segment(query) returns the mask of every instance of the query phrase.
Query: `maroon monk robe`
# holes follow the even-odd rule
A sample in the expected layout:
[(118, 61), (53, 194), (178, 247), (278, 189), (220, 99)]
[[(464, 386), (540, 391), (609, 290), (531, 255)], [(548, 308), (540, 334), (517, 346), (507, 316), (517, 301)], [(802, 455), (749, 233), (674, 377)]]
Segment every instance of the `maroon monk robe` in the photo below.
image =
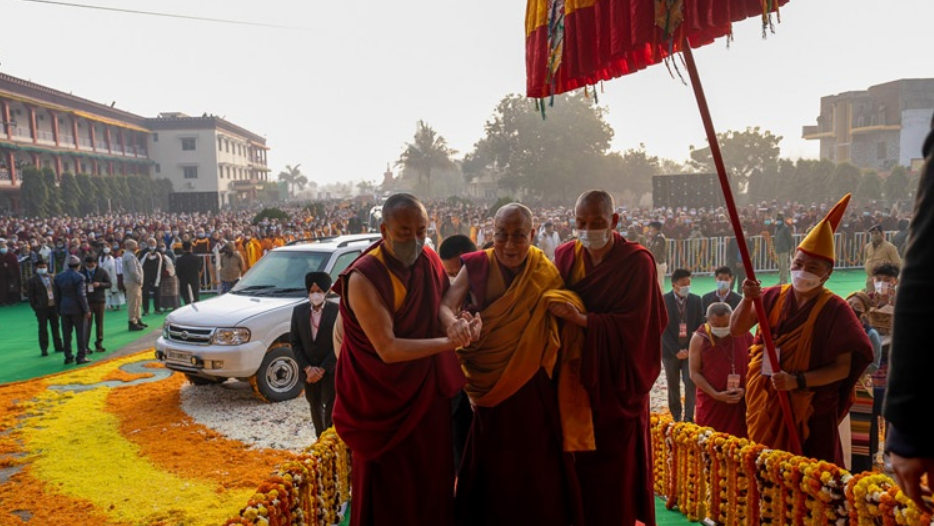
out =
[[(453, 352), (406, 362), (386, 364), (378, 355), (346, 302), (341, 302), (344, 336), (336, 371), (336, 400), (332, 415), (336, 430), (352, 451), (351, 525), (399, 524), (450, 525), (454, 523), (453, 500), (453, 455), (450, 416), (450, 398), (462, 387), (465, 380)], [(342, 273), (334, 288), (337, 294), (345, 297), (350, 274), (358, 271), (370, 281), (393, 316), (394, 334), (400, 338), (419, 339), (438, 337), (441, 332), (437, 321), (441, 298), (449, 283), (437, 254), (426, 248), (412, 268), (406, 268), (389, 254), (380, 242), (370, 248)], [(394, 288), (390, 272), (405, 289)], [(405, 293), (404, 301), (397, 302), (396, 293)]]
[[(809, 388), (813, 393), (812, 404), (814, 411), (808, 420), (809, 434), (803, 445), (804, 456), (825, 460), (843, 467), (844, 461), (838, 426), (840, 421), (846, 416), (852, 403), (852, 395), (855, 384), (873, 358), (873, 351), (864, 328), (847, 303), (843, 298), (833, 295), (817, 316), (813, 330), (809, 371), (832, 364), (839, 354), (852, 353), (850, 371), (847, 378), (829, 385)], [(777, 339), (782, 333), (793, 330), (807, 321), (815, 302), (811, 301), (800, 310), (790, 291), (788, 298), (784, 303), (778, 326), (772, 328), (773, 338)], [(782, 287), (777, 286), (764, 289), (762, 295), (765, 312), (770, 313), (778, 298)], [(761, 335), (756, 338), (755, 343), (760, 343)]]
[[(586, 525), (610, 526), (634, 524), (636, 520), (655, 525), (652, 460), (649, 426), (649, 393), (660, 372), (661, 360), (661, 335), (668, 321), (664, 301), (657, 283), (654, 259), (649, 251), (613, 232), (613, 249), (599, 265), (593, 266), (588, 253), (573, 242), (562, 244), (556, 251), (556, 265), (570, 288), (582, 298), (587, 309), (586, 341), (581, 366), (581, 380), (590, 395), (597, 451), (575, 453), (577, 475), (581, 488)], [(586, 276), (574, 283), (576, 258), (582, 258)]]
[[(703, 324), (696, 332), (704, 340), (701, 352), (701, 373), (715, 391), (720, 392), (727, 390), (728, 376), (733, 372), (740, 376), (739, 386), (745, 386), (749, 360), (749, 349), (753, 342), (752, 334), (747, 333), (740, 337), (726, 336), (715, 345), (711, 344), (711, 336), (707, 331), (707, 325)], [(719, 432), (728, 433), (739, 438), (747, 438), (745, 398), (735, 405), (717, 401), (698, 387), (696, 393), (695, 423), (703, 427), (710, 427)]]
[[(562, 435), (556, 385), (542, 368), (538, 373), (513, 395), (494, 407), (475, 407), (473, 419), (458, 476), (456, 500), (456, 516), (458, 526), (528, 525), (545, 526), (565, 526), (579, 523), (579, 498), (570, 455), (562, 451)], [(490, 261), (485, 251), (462, 255), (462, 260), (467, 270), (474, 303), (469, 310), (481, 311), (498, 298), (486, 296)], [(499, 266), (508, 288), (518, 273)]]

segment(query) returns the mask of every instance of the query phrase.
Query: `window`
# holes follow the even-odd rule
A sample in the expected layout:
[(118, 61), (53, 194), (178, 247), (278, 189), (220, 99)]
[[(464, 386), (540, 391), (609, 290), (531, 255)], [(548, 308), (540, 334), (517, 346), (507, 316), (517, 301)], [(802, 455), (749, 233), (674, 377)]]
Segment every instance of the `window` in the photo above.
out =
[(219, 178), (223, 179), (224, 177), (224, 168), (222, 165), (218, 164), (218, 170)]
[(230, 143), (229, 141), (225, 141), (225, 145), (226, 153), (230, 153)]
[(157, 163), (154, 167), (155, 171), (155, 173), (161, 173), (161, 165)]
[(360, 252), (358, 251), (352, 251), (339, 255), (332, 268), (330, 273), (332, 280), (335, 282), (342, 271), (359, 256)]
[[(153, 138), (153, 142), (159, 142), (159, 136), (157, 132), (155, 132), (152, 134)], [(80, 125), (79, 126), (80, 128)]]
[(194, 179), (198, 178), (198, 170), (197, 166), (184, 166), (183, 169), (185, 179)]
[(218, 150), (219, 152), (223, 151), (223, 147), (222, 140), (221, 138), (218, 138)]
[(886, 158), (887, 146), (886, 142), (879, 142), (877, 145), (877, 159), (881, 160)]
[(196, 138), (182, 138), (181, 141), (183, 151), (192, 151), (196, 150)]

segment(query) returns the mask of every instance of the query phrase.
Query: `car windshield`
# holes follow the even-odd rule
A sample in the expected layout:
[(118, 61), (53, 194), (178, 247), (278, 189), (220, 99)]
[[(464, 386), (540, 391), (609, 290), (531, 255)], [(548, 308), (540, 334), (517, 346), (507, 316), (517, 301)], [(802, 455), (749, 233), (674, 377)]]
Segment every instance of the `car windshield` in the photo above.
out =
[(324, 270), (330, 254), (325, 252), (272, 251), (261, 258), (232, 289), (231, 293), (244, 295), (259, 296), (301, 297), (305, 295), (304, 278), (308, 272)]

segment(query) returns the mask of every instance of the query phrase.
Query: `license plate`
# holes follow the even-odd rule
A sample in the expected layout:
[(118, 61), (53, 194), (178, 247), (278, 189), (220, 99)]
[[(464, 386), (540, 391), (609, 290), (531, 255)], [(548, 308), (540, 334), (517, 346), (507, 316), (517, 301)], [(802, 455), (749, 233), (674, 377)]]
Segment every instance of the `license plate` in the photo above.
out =
[(167, 360), (188, 363), (190, 363), (191, 353), (184, 351), (170, 350), (166, 349), (166, 356)]

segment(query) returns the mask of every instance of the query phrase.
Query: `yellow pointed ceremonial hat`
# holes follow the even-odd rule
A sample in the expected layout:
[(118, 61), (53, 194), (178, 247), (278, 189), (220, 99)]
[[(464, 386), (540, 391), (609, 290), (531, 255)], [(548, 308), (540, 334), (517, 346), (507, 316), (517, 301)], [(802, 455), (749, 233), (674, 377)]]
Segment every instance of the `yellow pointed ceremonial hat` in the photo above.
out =
[(852, 195), (847, 193), (807, 235), (798, 246), (799, 250), (810, 256), (820, 258), (835, 264), (835, 251), (834, 234), (842, 219)]

